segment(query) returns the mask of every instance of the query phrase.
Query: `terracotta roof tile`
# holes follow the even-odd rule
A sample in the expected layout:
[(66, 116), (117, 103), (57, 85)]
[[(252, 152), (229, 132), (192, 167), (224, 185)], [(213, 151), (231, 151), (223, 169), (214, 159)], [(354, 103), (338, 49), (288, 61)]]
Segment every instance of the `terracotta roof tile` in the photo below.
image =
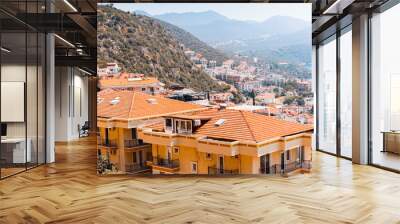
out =
[[(97, 115), (98, 117), (119, 119), (144, 119), (159, 116), (163, 116), (171, 114), (180, 113), (199, 110), (206, 109), (205, 107), (199, 105), (188, 103), (159, 96), (148, 95), (144, 93), (125, 90), (116, 90), (108, 92), (101, 92), (98, 94)], [(115, 99), (115, 104), (110, 103)]]
[[(195, 133), (205, 135), (209, 137), (237, 140), (254, 141), (259, 142), (273, 138), (286, 136), (313, 130), (313, 126), (307, 125), (303, 125), (298, 123), (287, 121), (264, 115), (250, 112), (226, 109), (222, 110), (214, 109), (210, 109), (205, 111), (201, 111), (194, 113), (200, 116), (209, 116), (213, 118), (198, 129), (197, 129)], [(225, 121), (222, 125), (218, 126), (214, 124), (220, 119), (224, 119)]]
[(100, 79), (99, 82), (99, 86), (102, 88), (122, 87), (139, 87), (145, 85), (156, 84), (161, 82), (157, 79), (153, 77), (146, 77), (135, 79), (129, 79), (129, 77), (124, 73), (117, 77), (108, 78)]

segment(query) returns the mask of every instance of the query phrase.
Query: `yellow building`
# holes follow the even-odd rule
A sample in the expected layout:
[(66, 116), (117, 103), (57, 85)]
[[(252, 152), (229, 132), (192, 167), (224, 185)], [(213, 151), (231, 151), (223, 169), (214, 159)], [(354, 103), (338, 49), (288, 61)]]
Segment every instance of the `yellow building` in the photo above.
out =
[(152, 167), (153, 173), (206, 174), (254, 174), (287, 173), (299, 169), (309, 169), (311, 158), (312, 126), (298, 124), (255, 113), (222, 108), (218, 109), (213, 108), (189, 113), (184, 113), (164, 116), (162, 122), (155, 123), (138, 129), (138, 138), (152, 145), (152, 160), (146, 163)]
[(132, 173), (140, 172), (151, 169), (146, 165), (146, 161), (152, 161), (152, 154), (151, 145), (142, 141), (137, 136), (137, 128), (147, 125), (156, 123), (163, 120), (162, 116), (201, 110), (205, 110), (206, 108), (198, 105), (187, 103), (158, 96), (149, 95), (144, 93), (125, 90), (114, 90), (108, 89), (98, 93), (97, 106), (97, 124), (99, 132), (98, 141), (98, 172), (103, 173), (107, 171), (123, 173), (127, 172)]

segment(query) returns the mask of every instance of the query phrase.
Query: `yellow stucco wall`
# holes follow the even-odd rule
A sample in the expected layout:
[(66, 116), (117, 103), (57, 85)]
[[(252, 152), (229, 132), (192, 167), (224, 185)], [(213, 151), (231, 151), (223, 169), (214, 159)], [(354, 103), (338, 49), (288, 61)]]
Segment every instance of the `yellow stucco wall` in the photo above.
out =
[[(207, 174), (209, 167), (218, 168), (219, 153), (213, 153), (211, 155), (211, 159), (207, 159), (205, 152), (200, 152), (194, 147), (196, 140), (192, 139), (193, 143), (186, 146), (178, 145), (179, 151), (177, 154), (173, 147), (170, 148), (172, 159), (180, 161), (180, 167), (178, 173), (184, 174), (188, 174), (192, 173), (192, 161), (197, 163), (198, 174)], [(286, 160), (286, 153), (285, 156), (285, 163), (295, 162), (298, 155), (296, 149), (299, 145), (303, 145), (305, 150), (305, 160), (311, 160), (311, 138), (307, 137), (303, 137), (299, 138), (294, 138), (290, 140), (290, 144), (285, 145), (284, 143), (275, 144), (275, 143), (270, 146), (274, 148), (279, 147), (276, 151), (270, 153), (270, 166), (281, 163), (281, 154), (285, 148), (290, 150), (291, 155), (290, 160)], [(242, 174), (258, 174), (260, 166), (260, 155), (256, 153), (252, 156), (247, 153), (246, 155), (240, 153), (240, 148), (238, 157), (232, 156), (224, 156), (224, 170), (238, 170)], [(118, 149), (114, 155), (110, 155), (110, 159), (114, 164), (118, 164), (120, 170), (124, 170), (125, 164), (132, 164), (132, 152), (125, 152), (124, 145), (124, 139), (131, 139), (131, 130), (124, 128), (111, 128), (109, 131), (109, 137), (110, 141), (117, 141), (118, 145)], [(168, 148), (166, 145), (154, 144), (151, 147), (152, 155), (159, 158), (166, 159), (168, 158)], [(105, 128), (99, 128), (101, 138), (105, 140)], [(162, 137), (153, 136), (151, 140), (156, 140)], [(169, 140), (173, 143), (173, 137)], [(169, 139), (167, 138), (162, 138), (162, 140)], [(246, 151), (251, 149), (242, 149)], [(106, 152), (103, 149), (102, 154)]]

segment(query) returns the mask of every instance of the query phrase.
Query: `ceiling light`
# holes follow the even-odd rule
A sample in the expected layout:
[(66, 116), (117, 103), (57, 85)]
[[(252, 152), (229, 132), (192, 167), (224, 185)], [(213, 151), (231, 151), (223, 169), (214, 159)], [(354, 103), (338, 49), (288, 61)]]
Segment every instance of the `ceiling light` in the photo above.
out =
[(75, 45), (74, 45), (70, 42), (60, 36), (56, 34), (54, 34), (55, 36), (56, 37), (68, 45), (74, 48), (75, 48)]
[(1, 46), (1, 51), (3, 51), (7, 53), (10, 53), (12, 51), (6, 48), (2, 47)]
[(74, 12), (78, 12), (78, 11), (68, 0), (64, 0), (64, 3), (68, 5)]

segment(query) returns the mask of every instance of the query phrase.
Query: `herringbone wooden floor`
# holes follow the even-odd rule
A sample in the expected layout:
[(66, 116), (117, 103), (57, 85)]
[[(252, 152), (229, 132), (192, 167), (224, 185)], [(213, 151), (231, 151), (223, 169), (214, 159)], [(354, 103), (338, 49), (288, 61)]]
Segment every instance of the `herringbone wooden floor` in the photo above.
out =
[(95, 169), (96, 153), (94, 140), (87, 140), (57, 146), (57, 163), (40, 167), (22, 174), (0, 181), (0, 223), (179, 223), (375, 223), (400, 223), (400, 175), (367, 166), (352, 165), (349, 161), (316, 152), (313, 156), (313, 169), (311, 173), (293, 175), (287, 178), (266, 176), (214, 177), (130, 177), (125, 176), (101, 177), (96, 176)]

